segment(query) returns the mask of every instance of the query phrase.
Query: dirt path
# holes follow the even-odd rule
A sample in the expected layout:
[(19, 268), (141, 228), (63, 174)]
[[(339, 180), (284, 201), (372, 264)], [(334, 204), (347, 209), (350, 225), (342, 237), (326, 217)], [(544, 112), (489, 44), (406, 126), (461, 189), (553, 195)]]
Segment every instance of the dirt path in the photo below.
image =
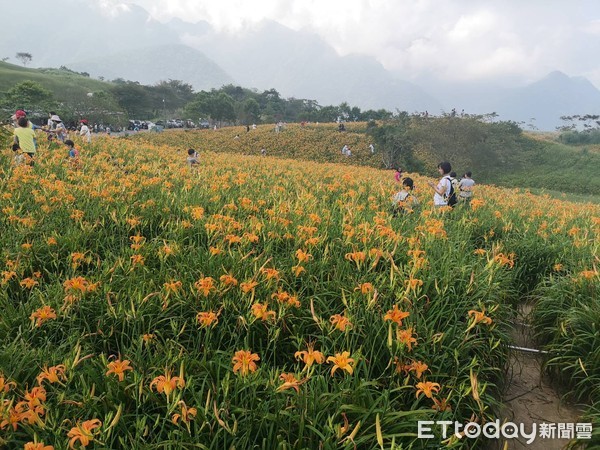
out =
[[(527, 430), (531, 430), (531, 423), (539, 425), (543, 423), (576, 423), (582, 412), (576, 408), (563, 402), (556, 391), (549, 383), (542, 371), (542, 355), (514, 350), (511, 357), (509, 373), (509, 385), (504, 397), (505, 405), (501, 420), (525, 424)], [(515, 450), (527, 449), (554, 450), (562, 449), (570, 441), (566, 439), (543, 439), (538, 437), (533, 443), (527, 444), (524, 439), (510, 439), (505, 442), (500, 442), (496, 448)], [(516, 346), (530, 348), (535, 348), (528, 322), (531, 305), (522, 305), (517, 318), (513, 335)]]

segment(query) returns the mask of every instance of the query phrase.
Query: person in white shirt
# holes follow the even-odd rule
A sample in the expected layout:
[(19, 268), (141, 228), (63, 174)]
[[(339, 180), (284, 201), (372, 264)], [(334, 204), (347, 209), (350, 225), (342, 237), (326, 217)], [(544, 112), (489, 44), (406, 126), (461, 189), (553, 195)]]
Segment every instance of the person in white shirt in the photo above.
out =
[(402, 190), (396, 193), (393, 198), (392, 203), (392, 214), (395, 218), (399, 213), (412, 212), (415, 207), (419, 205), (419, 201), (412, 193), (414, 186), (414, 181), (410, 178), (407, 177), (402, 180)]
[(438, 171), (442, 177), (436, 186), (432, 181), (428, 182), (429, 186), (433, 188), (435, 192), (434, 195), (434, 206), (437, 207), (448, 206), (448, 197), (450, 196), (452, 188), (451, 181), (449, 175), (451, 171), (451, 164), (448, 162), (441, 162), (438, 166)]
[(191, 148), (187, 150), (188, 155), (186, 160), (188, 165), (193, 168), (198, 166), (200, 163), (198, 153), (193, 149)]
[(471, 178), (472, 174), (469, 170), (464, 175), (459, 184), (459, 196), (460, 200), (465, 201), (468, 203), (471, 199), (473, 194), (472, 189), (476, 182)]
[(91, 143), (91, 132), (87, 124), (87, 120), (83, 119), (85, 120), (81, 120), (80, 136), (84, 137), (85, 136), (87, 143)]
[(56, 112), (52, 111), (49, 113), (49, 117), (47, 121), (47, 127), (49, 131), (51, 131), (55, 130), (56, 126), (55, 122), (52, 119), (53, 116), (56, 116)]
[(53, 134), (55, 135), (57, 139), (64, 143), (64, 142), (68, 137), (68, 133), (66, 128), (62, 121), (58, 115), (53, 115), (52, 114), (51, 119), (54, 124)]

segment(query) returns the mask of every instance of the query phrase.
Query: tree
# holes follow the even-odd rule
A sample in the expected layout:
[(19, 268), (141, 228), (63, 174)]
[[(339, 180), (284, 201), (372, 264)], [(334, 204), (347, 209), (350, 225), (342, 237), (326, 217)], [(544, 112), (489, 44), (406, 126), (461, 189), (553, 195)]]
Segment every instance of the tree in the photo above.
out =
[(412, 153), (412, 141), (408, 134), (410, 127), (410, 117), (406, 111), (398, 114), (394, 121), (387, 124), (382, 127), (373, 127), (369, 129), (368, 134), (374, 139), (378, 152), (381, 156), (383, 166), (387, 169), (399, 166), (414, 171), (420, 168), (414, 159)]
[(24, 52), (19, 52), (16, 54), (16, 58), (21, 61), (24, 66), (26, 66), (32, 60), (32, 56), (30, 53)]
[(213, 98), (212, 117), (219, 122), (224, 121), (232, 121), (236, 118), (235, 114), (234, 105), (234, 101), (232, 97), (222, 92)]
[(211, 93), (204, 91), (195, 94), (195, 99), (186, 105), (184, 109), (184, 115), (189, 118), (196, 119), (204, 119), (209, 117), (213, 117), (213, 106), (212, 97)]
[(129, 82), (118, 80), (112, 80), (115, 84), (112, 88), (112, 93), (116, 99), (121, 108), (127, 111), (128, 115), (133, 118), (143, 118), (152, 117), (154, 114), (152, 101), (145, 86), (143, 86), (136, 82)]
[(253, 98), (247, 98), (243, 105), (243, 112), (245, 117), (248, 122), (253, 121), (251, 122), (256, 122), (260, 114), (260, 106), (258, 102)]
[(53, 96), (52, 92), (46, 89), (38, 83), (33, 81), (27, 80), (15, 85), (6, 92), (2, 103), (10, 109), (41, 110), (41, 111), (49, 109), (53, 106)]

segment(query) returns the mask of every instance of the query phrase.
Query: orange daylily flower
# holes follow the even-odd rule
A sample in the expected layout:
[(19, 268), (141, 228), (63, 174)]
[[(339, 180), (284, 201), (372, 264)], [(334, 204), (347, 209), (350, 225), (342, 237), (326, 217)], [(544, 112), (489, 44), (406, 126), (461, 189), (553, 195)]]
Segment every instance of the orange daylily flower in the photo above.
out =
[(205, 210), (201, 207), (193, 207), (191, 211), (191, 217), (195, 220), (200, 220), (204, 215)]
[(468, 315), (469, 317), (473, 316), (473, 320), (472, 322), (467, 329), (467, 331), (468, 331), (474, 327), (479, 323), (482, 323), (487, 325), (491, 325), (493, 320), (489, 317), (485, 315), (485, 308), (483, 311), (471, 310), (468, 311)]
[(297, 278), (300, 274), (301, 274), (306, 271), (304, 267), (299, 265), (297, 265), (292, 267), (292, 271)]
[(175, 293), (182, 289), (182, 282), (180, 281), (173, 281), (171, 282), (167, 282), (163, 284), (163, 286), (167, 292), (168, 293)]
[(147, 333), (142, 336), (142, 338), (145, 344), (149, 344), (155, 337), (155, 335), (151, 333)]
[(276, 316), (276, 312), (268, 309), (268, 304), (254, 303), (251, 308), (252, 313), (255, 317), (255, 318), (259, 319), (263, 321), (274, 320)]
[(242, 237), (233, 234), (229, 234), (225, 236), (225, 239), (230, 245), (233, 244), (241, 243), (242, 241)]
[(584, 270), (579, 273), (580, 277), (584, 279), (590, 280), (599, 274), (594, 270)]
[(299, 263), (308, 262), (312, 257), (312, 255), (301, 249), (298, 249), (295, 254), (297, 259)]
[(340, 314), (335, 314), (330, 317), (330, 321), (333, 326), (337, 329), (343, 332), (347, 328), (351, 328), (352, 324), (349, 319), (344, 316)]
[(4, 271), (0, 274), (2, 275), (2, 280), (0, 283), (3, 285), (8, 283), (11, 279), (16, 278), (17, 275), (15, 271)]
[(350, 252), (345, 254), (345, 259), (351, 261), (355, 262), (358, 265), (366, 260), (366, 253), (362, 251), (357, 251), (355, 252)]
[(65, 291), (69, 293), (83, 293), (90, 292), (94, 291), (97, 287), (99, 283), (91, 283), (84, 278), (85, 277), (77, 277), (66, 280), (63, 284)]
[(509, 268), (513, 268), (515, 263), (515, 254), (513, 253), (506, 255), (503, 253), (498, 253), (498, 254), (494, 256), (493, 260), (500, 265), (504, 266), (508, 266)]
[(142, 255), (138, 254), (135, 254), (130, 257), (130, 258), (134, 267), (138, 265), (144, 266), (145, 259)]
[(409, 370), (413, 371), (414, 369), (415, 373), (415, 378), (420, 379), (422, 375), (425, 371), (429, 370), (428, 365), (420, 361), (413, 361), (410, 366)]
[(32, 313), (30, 317), (31, 322), (35, 322), (35, 327), (39, 327), (45, 322), (52, 319), (56, 319), (57, 317), (54, 309), (47, 305), (45, 305)]
[(211, 246), (209, 249), (209, 253), (213, 256), (223, 253), (223, 252), (224, 251), (219, 248)]
[(28, 277), (20, 281), (20, 285), (28, 289), (32, 289), (34, 286), (39, 285), (39, 282), (32, 278)]
[(187, 425), (188, 425), (191, 420), (196, 417), (197, 413), (197, 409), (193, 407), (189, 408), (187, 406), (183, 400), (182, 400), (178, 402), (181, 410), (181, 413), (177, 413), (173, 414), (171, 421), (176, 425), (178, 424), (179, 420)]
[(410, 327), (405, 330), (401, 329), (398, 329), (396, 334), (397, 336), (398, 341), (402, 343), (407, 346), (409, 351), (412, 351), (412, 346), (415, 342), (416, 344), (416, 340), (413, 336), (412, 331), (412, 327)]
[(350, 352), (345, 351), (341, 353), (336, 353), (335, 356), (331, 356), (327, 358), (327, 362), (330, 362), (334, 364), (331, 371), (331, 375), (332, 377), (337, 369), (345, 370), (347, 372), (351, 375), (353, 374), (353, 369), (352, 365), (356, 361), (350, 357)]
[(5, 393), (9, 392), (12, 389), (16, 387), (16, 383), (12, 381), (7, 381), (7, 380), (1, 372), (0, 374), (0, 393), (4, 392)]
[(177, 376), (171, 377), (171, 373), (167, 371), (166, 375), (161, 375), (154, 378), (150, 385), (150, 391), (155, 387), (158, 393), (165, 393), (168, 399), (173, 391), (178, 388), (183, 389), (185, 386), (185, 380), (181, 377)]
[(134, 369), (130, 365), (130, 361), (128, 360), (121, 361), (120, 359), (115, 360), (115, 361), (108, 363), (108, 371), (106, 372), (106, 376), (113, 374), (118, 377), (119, 381), (124, 381), (125, 371)]
[(29, 442), (24, 445), (24, 450), (54, 450), (54, 447), (51, 445), (46, 445), (42, 442), (40, 443), (30, 442)]
[(254, 290), (255, 288), (258, 284), (258, 282), (254, 281), (250, 281), (246, 282), (242, 282), (240, 285), (240, 289), (241, 289), (243, 293), (247, 293)]
[(159, 253), (165, 256), (169, 256), (173, 254), (174, 254), (175, 251), (173, 247), (168, 245), (169, 244), (164, 243), (162, 248), (159, 251)]
[(366, 282), (368, 283), (363, 283), (354, 289), (354, 291), (359, 291), (363, 294), (367, 294), (373, 291), (374, 290), (374, 286), (370, 283)]
[(280, 392), (284, 390), (291, 389), (295, 389), (299, 393), (299, 384), (302, 382), (296, 378), (295, 374), (291, 373), (282, 373), (279, 378), (284, 383), (277, 388), (277, 392)]
[(325, 357), (322, 352), (314, 349), (312, 344), (308, 344), (307, 349), (308, 350), (298, 351), (294, 355), (296, 359), (301, 360), (305, 363), (305, 368), (309, 369), (313, 363), (321, 364), (325, 361)]
[(71, 438), (69, 441), (69, 447), (73, 449), (75, 448), (75, 444), (79, 441), (80, 447), (86, 448), (90, 443), (90, 442), (94, 440), (94, 436), (98, 431), (96, 429), (102, 426), (102, 422), (98, 419), (93, 419), (85, 421), (81, 424), (79, 423), (69, 431), (67, 436)]
[(209, 327), (218, 323), (218, 313), (215, 313), (211, 311), (207, 311), (209, 312), (199, 312), (196, 317), (197, 320), (199, 324), (203, 327)]
[(250, 372), (254, 372), (257, 370), (257, 366), (256, 361), (259, 361), (260, 359), (259, 355), (245, 350), (238, 350), (234, 355), (232, 359), (233, 369), (234, 373), (240, 372), (242, 376), (246, 376)]
[[(10, 408), (2, 412), (0, 423), (0, 430), (3, 430), (5, 427), (10, 426), (13, 428), (13, 431), (16, 431), (20, 422), (21, 422), (23, 418), (22, 415), (16, 407)], [(9, 401), (7, 399), (6, 404), (9, 404)]]
[(438, 393), (440, 389), (440, 385), (437, 383), (426, 381), (428, 382), (419, 382), (416, 386), (417, 389), (416, 396), (418, 399), (421, 394), (423, 394), (428, 398), (433, 398), (433, 393)]
[(132, 244), (129, 247), (135, 251), (139, 250), (143, 245), (145, 241), (145, 237), (138, 234), (137, 235), (131, 236), (130, 237), (131, 242), (132, 240)]
[(50, 383), (60, 382), (62, 380), (66, 380), (65, 370), (65, 366), (61, 364), (62, 365), (53, 366), (49, 368), (45, 367), (42, 371), (37, 377), (37, 381), (40, 386), (45, 379)]
[(229, 286), (237, 286), (238, 282), (236, 278), (229, 274), (225, 274), (220, 277), (220, 280), (224, 285)]
[(260, 272), (265, 275), (266, 280), (275, 279), (275, 280), (279, 280), (279, 272), (277, 269), (271, 268), (261, 268)]
[(40, 406), (46, 401), (46, 390), (40, 386), (36, 386), (38, 387), (33, 387), (30, 391), (26, 391), (24, 395), (25, 400), (31, 407)]
[(200, 279), (194, 283), (194, 287), (206, 297), (208, 297), (211, 292), (212, 291), (216, 290), (214, 279), (211, 277), (205, 277)]
[(402, 320), (410, 316), (410, 312), (400, 311), (397, 304), (395, 304), (392, 310), (388, 310), (383, 319), (386, 321), (388, 320), (394, 322), (399, 326), (402, 326)]
[(408, 289), (415, 290), (416, 290), (417, 287), (421, 287), (424, 284), (422, 280), (410, 277), (412, 278), (407, 279), (409, 280), (405, 280), (405, 283)]

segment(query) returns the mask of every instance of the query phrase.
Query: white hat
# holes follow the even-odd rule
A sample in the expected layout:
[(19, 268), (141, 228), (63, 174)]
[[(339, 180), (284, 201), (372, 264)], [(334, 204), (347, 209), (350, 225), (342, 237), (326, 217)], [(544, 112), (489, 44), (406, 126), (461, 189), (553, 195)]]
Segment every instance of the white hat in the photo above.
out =
[(59, 116), (57, 115), (52, 115), (51, 118), (52, 122), (53, 121), (61, 122), (61, 120)]

